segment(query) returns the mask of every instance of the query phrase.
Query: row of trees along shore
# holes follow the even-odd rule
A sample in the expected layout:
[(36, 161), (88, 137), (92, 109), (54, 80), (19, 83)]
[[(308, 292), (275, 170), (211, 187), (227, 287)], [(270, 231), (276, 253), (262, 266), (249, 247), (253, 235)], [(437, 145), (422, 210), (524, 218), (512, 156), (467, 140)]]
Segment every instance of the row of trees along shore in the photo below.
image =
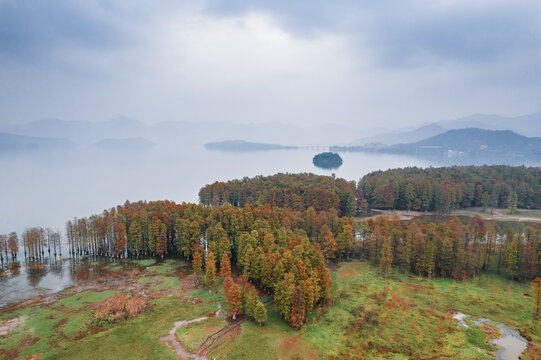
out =
[[(437, 188), (452, 187), (449, 179), (455, 180), (457, 197), (454, 203), (473, 206), (479, 193), (510, 187), (518, 193), (519, 189), (525, 189), (517, 199), (517, 204), (524, 204), (524, 193), (536, 207), (536, 195), (531, 192), (539, 187), (539, 173), (530, 168), (492, 167), (458, 167), (445, 169), (403, 169), (404, 174), (422, 174), (394, 179), (390, 174), (403, 174), (397, 171), (382, 172), (382, 180), (375, 179), (375, 173), (365, 176), (358, 184), (331, 177), (308, 174), (283, 174), (208, 185), (200, 190), (201, 205), (163, 201), (126, 203), (90, 217), (70, 220), (65, 228), (70, 255), (92, 255), (116, 257), (182, 256), (191, 261), (196, 274), (205, 271), (205, 283), (213, 285), (218, 271), (225, 279), (231, 264), (235, 265), (244, 277), (239, 284), (243, 308), (232, 306), (231, 316), (241, 310), (255, 318), (255, 306), (245, 307), (244, 290), (249, 283), (274, 296), (275, 305), (284, 319), (298, 329), (315, 305), (327, 303), (331, 298), (332, 281), (325, 264), (328, 260), (355, 258), (372, 260), (386, 275), (394, 268), (412, 272), (421, 276), (441, 276), (459, 279), (477, 275), (481, 272), (494, 272), (506, 274), (516, 280), (530, 280), (541, 274), (541, 246), (539, 228), (535, 225), (518, 224), (502, 226), (485, 222), (478, 216), (465, 223), (454, 217), (438, 223), (415, 220), (406, 222), (394, 215), (390, 220), (384, 216), (359, 220), (351, 217), (367, 208), (380, 188), (386, 189), (393, 184), (394, 203), (411, 183), (430, 185), (433, 204)], [(23, 234), (24, 253), (31, 259), (40, 258), (60, 241), (60, 234), (38, 228), (29, 228)], [(480, 175), (493, 176), (492, 182), (475, 184), (473, 194), (465, 197), (461, 187), (470, 188), (472, 179)], [(239, 303), (235, 285), (230, 285), (224, 291), (231, 303)], [(448, 175), (471, 171), (471, 176)], [(414, 193), (423, 197), (424, 191)], [(468, 204), (464, 198), (473, 198)]]
[[(292, 316), (294, 293), (300, 291), (304, 301), (304, 314), (310, 313), (316, 305), (328, 303), (331, 294), (332, 280), (325, 265), (324, 256), (318, 244), (312, 242), (304, 229), (305, 215), (311, 214), (335, 228), (352, 228), (352, 218), (338, 218), (335, 209), (333, 218), (313, 210), (305, 212), (247, 204), (241, 209), (228, 204), (214, 208), (207, 206), (166, 201), (151, 202), (129, 202), (88, 218), (75, 219), (68, 222), (66, 231), (70, 252), (74, 254), (126, 257), (179, 255), (191, 260), (196, 274), (205, 271), (205, 282), (211, 286), (216, 280), (216, 273), (222, 270), (223, 260), (227, 259), (226, 267), (230, 267), (229, 260), (240, 269), (247, 281), (274, 296), (275, 305), (285, 320), (294, 325), (305, 320), (298, 315)], [(255, 314), (255, 308), (249, 308), (246, 313)]]
[(8, 235), (0, 234), (0, 260), (3, 264), (4, 261), (9, 261), (9, 257), (13, 261), (16, 259), (19, 248), (19, 242), (17, 234), (14, 232), (12, 232)]
[(357, 201), (366, 200), (367, 207), (381, 209), (388, 209), (430, 211), (447, 214), (459, 208), (479, 207), (486, 208), (507, 208), (512, 211), (518, 208), (529, 209), (541, 209), (541, 167), (515, 167), (503, 166), (459, 166), (436, 168), (429, 167), (425, 169), (414, 167), (372, 172), (360, 179)]
[(347, 180), (309, 174), (278, 174), (266, 177), (260, 176), (210, 184), (202, 188), (199, 193), (200, 202), (205, 205), (217, 206), (226, 203), (241, 207), (248, 203), (260, 203), (302, 211), (311, 206), (317, 211), (333, 208), (338, 210), (340, 216), (366, 215), (369, 208), (382, 209), (432, 211), (442, 214), (449, 214), (459, 208), (479, 207), (488, 208), (507, 208), (514, 212), (517, 208), (532, 209), (541, 209), (541, 168), (533, 167), (515, 167), (503, 166), (459, 166), (436, 168), (422, 168), (412, 167), (373, 172), (366, 175), (356, 184)]
[[(47, 257), (53, 257), (62, 256), (62, 252), (61, 235), (59, 231), (54, 231), (49, 228), (45, 229), (41, 227), (32, 227), (24, 230), (22, 237), (23, 248), (25, 259), (31, 261), (40, 261)], [(19, 238), (16, 232), (12, 232), (8, 235), (0, 235), (0, 260), (3, 264), (4, 261), (8, 262), (11, 256), (11, 261), (16, 261), (19, 250)]]

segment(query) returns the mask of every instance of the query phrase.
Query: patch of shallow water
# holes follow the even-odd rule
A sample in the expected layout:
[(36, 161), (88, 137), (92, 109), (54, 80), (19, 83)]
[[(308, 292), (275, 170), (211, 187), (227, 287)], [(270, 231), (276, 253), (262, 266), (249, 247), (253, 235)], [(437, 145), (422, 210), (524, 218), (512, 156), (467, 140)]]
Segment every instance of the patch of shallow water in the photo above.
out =
[[(528, 341), (516, 331), (511, 329), (504, 324), (498, 323), (497, 325), (498, 331), (503, 335), (494, 339), (490, 340), (490, 343), (494, 345), (499, 349), (496, 355), (498, 360), (519, 360), (521, 355), (526, 349), (528, 345)], [(457, 311), (452, 317), (457, 320), (460, 327), (467, 328), (471, 327), (464, 321), (471, 316)], [(486, 323), (494, 324), (493, 320), (486, 318), (480, 318), (470, 321), (475, 325), (481, 326)]]
[(85, 257), (79, 258), (44, 259), (42, 262), (25, 262), (24, 258), (20, 262), (16, 262), (2, 265), (4, 269), (11, 269), (0, 277), (0, 308), (36, 296), (56, 293), (66, 288), (77, 284), (82, 281), (94, 280), (108, 273), (112, 265), (116, 266), (120, 269), (129, 269), (137, 267), (137, 265), (128, 261), (114, 258), (91, 258)]
[(9, 334), (9, 332), (19, 327), (22, 323), (22, 322), (19, 318), (15, 318), (10, 320), (5, 323), (0, 323), (0, 336), (5, 336)]
[(521, 355), (526, 349), (528, 344), (527, 340), (523, 337), (516, 331), (511, 329), (505, 325), (500, 323), (498, 326), (498, 331), (504, 334), (500, 337), (492, 340), (490, 342), (495, 345), (499, 348), (497, 355), (498, 360), (514, 360), (519, 359)]
[(466, 328), (469, 328), (469, 325), (464, 320), (470, 316), (461, 312), (456, 312), (453, 316), (453, 318), (457, 320), (459, 324), (459, 326)]

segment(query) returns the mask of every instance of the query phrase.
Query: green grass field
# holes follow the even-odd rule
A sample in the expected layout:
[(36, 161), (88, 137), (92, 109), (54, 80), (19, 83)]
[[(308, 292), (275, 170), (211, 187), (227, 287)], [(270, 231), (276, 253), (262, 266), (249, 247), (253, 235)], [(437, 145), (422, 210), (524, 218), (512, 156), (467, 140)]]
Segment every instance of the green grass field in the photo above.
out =
[[(294, 331), (284, 324), (272, 308), (268, 308), (269, 322), (261, 328), (250, 322), (244, 322), (242, 331), (234, 340), (213, 350), (210, 355), (219, 359), (256, 357), (261, 359), (290, 358), (312, 358), (413, 359), (447, 358), (460, 359), (494, 359), (494, 347), (487, 343), (488, 337), (477, 325), (467, 330), (461, 329), (450, 315), (452, 311), (460, 311), (476, 317), (487, 317), (523, 330), (531, 335), (534, 342), (540, 342), (541, 329), (538, 325), (532, 328), (532, 300), (523, 293), (530, 291), (526, 285), (508, 281), (495, 276), (484, 276), (466, 283), (442, 279), (430, 280), (399, 274), (386, 278), (380, 277), (374, 267), (365, 262), (342, 263), (333, 273), (334, 287), (334, 301), (332, 307), (326, 307), (312, 314), (300, 332)], [(262, 350), (255, 352), (254, 343)]]
[[(220, 316), (179, 328), (177, 335), (188, 351), (195, 351), (208, 336), (226, 326), (227, 331), (210, 346), (208, 357), (219, 359), (349, 359), (432, 359), (441, 358), (464, 359), (495, 359), (495, 348), (488, 343), (489, 336), (478, 326), (472, 326), (468, 329), (460, 328), (451, 316), (452, 311), (460, 311), (475, 317), (486, 317), (520, 330), (536, 344), (541, 343), (541, 326), (532, 322), (533, 298), (525, 295), (530, 291), (528, 285), (510, 281), (494, 275), (484, 275), (466, 282), (457, 282), (446, 279), (427, 279), (396, 272), (387, 278), (382, 277), (376, 268), (366, 262), (350, 262), (337, 264), (331, 271), (334, 282), (333, 305), (314, 310), (300, 332), (283, 323), (272, 304), (267, 305), (268, 322), (261, 327), (247, 318), (232, 327), (225, 317), (226, 304), (218, 282), (211, 292), (195, 283), (192, 275), (180, 277), (178, 271), (186, 265), (176, 259), (158, 263), (140, 261), (138, 265), (148, 267), (128, 279), (124, 289), (102, 291), (88, 290), (65, 296), (52, 304), (0, 312), (0, 320), (5, 321), (19, 316), (23, 324), (6, 336), (0, 337), (0, 356), (5, 359), (27, 359), (34, 354), (39, 354), (39, 359), (175, 359), (174, 351), (159, 342), (159, 338), (167, 334), (175, 321), (193, 319), (214, 314), (220, 302), (223, 311)], [(149, 298), (150, 310), (134, 318), (113, 323), (101, 323), (93, 318), (96, 307), (117, 293), (129, 291), (130, 288), (143, 289)], [(536, 355), (525, 355), (531, 359)]]

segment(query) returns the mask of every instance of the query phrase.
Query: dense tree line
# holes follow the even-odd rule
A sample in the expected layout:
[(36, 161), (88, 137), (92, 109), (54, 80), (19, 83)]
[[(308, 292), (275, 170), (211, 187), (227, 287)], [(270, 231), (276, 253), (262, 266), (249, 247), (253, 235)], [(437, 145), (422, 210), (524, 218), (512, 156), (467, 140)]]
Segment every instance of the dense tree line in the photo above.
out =
[[(422, 209), (446, 212), (459, 207), (477, 206), (477, 200), (494, 196), (494, 206), (509, 206), (510, 199), (520, 207), (538, 197), (539, 178), (537, 169), (498, 166), (494, 167), (460, 167), (441, 169), (421, 169), (413, 168), (373, 173), (362, 179), (356, 189), (354, 182), (309, 174), (281, 174), (207, 185), (200, 192), (201, 205), (163, 201), (127, 203), (89, 217), (70, 220), (66, 226), (66, 237), (70, 254), (118, 257), (134, 257), (180, 255), (191, 261), (195, 276), (204, 275), (205, 284), (212, 286), (218, 276), (223, 277), (229, 315), (235, 316), (244, 312), (258, 322), (264, 322), (266, 314), (254, 286), (273, 295), (275, 305), (283, 318), (295, 328), (300, 328), (311, 311), (319, 304), (328, 302), (331, 297), (332, 281), (325, 264), (333, 259), (361, 258), (373, 261), (386, 276), (394, 268), (412, 272), (420, 276), (441, 276), (462, 279), (487, 271), (507, 274), (516, 280), (529, 280), (541, 275), (541, 249), (540, 232), (538, 226), (517, 224), (500, 227), (493, 223), (485, 223), (479, 215), (466, 224), (454, 217), (440, 223), (418, 221), (404, 222), (396, 215), (389, 219), (384, 216), (356, 221), (352, 215), (361, 213), (370, 206), (380, 207)], [(31, 260), (41, 259), (45, 254), (60, 251), (60, 233), (36, 227), (27, 229), (22, 234), (25, 256)], [(18, 239), (16, 233), (0, 236), (0, 252), (3, 260), (11, 251), (12, 257), (17, 253)], [(242, 274), (237, 283), (231, 278), (231, 269), (234, 265)], [(484, 176), (492, 176), (491, 181), (484, 180)]]
[(481, 217), (476, 215), (469, 224), (462, 223), (455, 217), (443, 222), (426, 222), (417, 220), (408, 222), (401, 221), (399, 216), (395, 215), (389, 219), (384, 215), (360, 221), (356, 225), (358, 235), (353, 247), (349, 251), (356, 257), (372, 260), (387, 275), (394, 267), (422, 276), (439, 276), (460, 279), (476, 276), (482, 272), (492, 272), (507, 275), (516, 280), (530, 280), (541, 275), (541, 237), (539, 227), (533, 224), (525, 225), (516, 223), (500, 227), (493, 223), (485, 223)]
[(279, 207), (302, 211), (312, 207), (317, 211), (328, 211), (332, 208), (337, 209), (340, 216), (353, 216), (355, 212), (355, 183), (327, 176), (320, 176), (312, 174), (284, 174), (280, 173), (272, 176), (260, 176), (225, 182), (217, 182), (207, 185), (200, 190), (199, 194), (200, 204), (218, 206), (228, 203), (234, 206), (242, 207), (246, 204), (254, 204), (258, 202), (262, 204), (269, 204), (273, 207)]
[[(344, 227), (351, 230), (349, 241), (353, 239), (351, 219), (338, 217), (336, 209), (330, 214), (326, 212), (316, 212), (312, 206), (305, 212), (276, 207), (272, 208), (269, 204), (255, 206), (247, 203), (242, 209), (228, 205), (214, 207), (166, 201), (127, 203), (88, 218), (75, 219), (67, 223), (67, 236), (71, 251), (75, 253), (122, 257), (180, 255), (191, 260), (196, 276), (205, 271), (205, 283), (210, 286), (215, 282), (218, 269), (222, 275), (229, 276), (231, 262), (238, 267), (249, 282), (274, 295), (275, 304), (286, 321), (298, 326), (299, 316), (292, 318), (294, 293), (300, 288), (305, 302), (305, 314), (310, 313), (317, 304), (324, 303), (330, 298), (332, 281), (325, 265), (325, 259), (317, 241), (320, 228), (330, 227), (340, 231)], [(255, 317), (256, 302), (253, 308), (248, 308), (247, 313)]]
[(425, 169), (414, 167), (373, 172), (363, 177), (359, 182), (358, 201), (365, 199), (370, 208), (390, 209), (432, 211), (447, 214), (458, 208), (478, 207), (489, 208), (508, 208), (512, 211), (517, 208), (534, 209), (541, 209), (541, 168), (529, 167), (494, 166), (453, 166), (455, 167), (429, 168)]

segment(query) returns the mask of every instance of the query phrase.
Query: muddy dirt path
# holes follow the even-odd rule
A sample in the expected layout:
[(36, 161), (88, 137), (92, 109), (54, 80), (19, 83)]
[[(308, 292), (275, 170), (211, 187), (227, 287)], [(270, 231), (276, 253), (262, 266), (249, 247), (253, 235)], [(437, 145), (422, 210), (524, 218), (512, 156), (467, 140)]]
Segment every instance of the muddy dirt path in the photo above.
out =
[[(192, 359), (199, 360), (208, 360), (207, 356), (196, 354), (190, 353), (184, 348), (176, 335), (177, 330), (181, 327), (186, 326), (190, 324), (203, 321), (209, 319), (209, 316), (205, 316), (191, 320), (184, 320), (178, 321), (174, 323), (174, 327), (169, 331), (167, 336), (160, 337), (159, 341), (174, 350), (177, 356), (178, 357), (184, 360)], [(222, 304), (218, 303), (218, 308), (214, 315), (215, 316), (219, 316), (221, 309), (221, 305)]]

